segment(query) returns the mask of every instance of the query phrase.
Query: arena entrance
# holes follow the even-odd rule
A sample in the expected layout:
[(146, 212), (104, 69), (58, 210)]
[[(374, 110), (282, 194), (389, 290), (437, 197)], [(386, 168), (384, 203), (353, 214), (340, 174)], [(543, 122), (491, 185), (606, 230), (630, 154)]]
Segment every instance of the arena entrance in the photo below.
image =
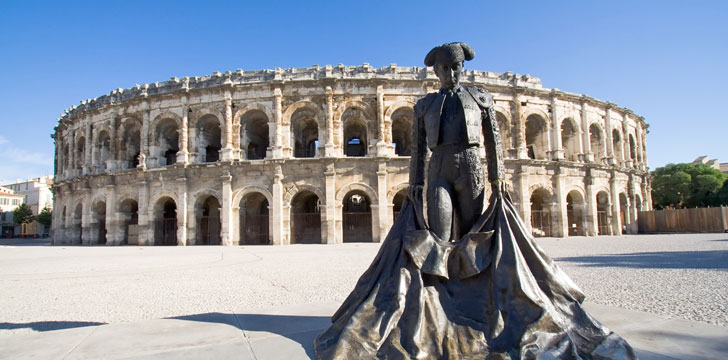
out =
[(198, 161), (201, 162), (217, 162), (220, 158), (220, 151), (222, 147), (221, 138), (221, 132), (219, 120), (214, 115), (206, 115), (197, 121), (197, 129)]
[(105, 202), (100, 201), (95, 203), (91, 210), (92, 210), (92, 227), (91, 225), (92, 233), (93, 243), (101, 245), (106, 244), (106, 236), (107, 232), (106, 225), (106, 206)]
[(619, 194), (620, 215), (622, 230), (620, 231), (624, 232), (625, 227), (629, 221), (629, 206), (628, 199), (624, 192)]
[(567, 216), (568, 236), (584, 236), (585, 232), (584, 219), (585, 219), (584, 212), (585, 204), (583, 196), (579, 192), (574, 190), (568, 193), (566, 198)]
[(370, 201), (364, 192), (355, 189), (347, 194), (343, 202), (342, 216), (343, 224), (343, 243), (356, 242), (372, 242), (372, 217), (370, 205)]
[(198, 201), (199, 205), (195, 208), (195, 213), (198, 220), (198, 225), (196, 233), (196, 245), (221, 245), (221, 228), (220, 209), (221, 207), (218, 199), (213, 196), (208, 196)]
[(158, 246), (177, 246), (177, 210), (175, 201), (167, 196), (157, 201), (154, 210), (155, 217), (154, 236), (154, 244)]
[(73, 215), (72, 238), (72, 244), (77, 245), (82, 245), (83, 234), (82, 221), (82, 205), (79, 203), (76, 207)]
[(123, 235), (121, 242), (122, 245), (138, 245), (138, 202), (132, 199), (126, 199), (120, 205), (119, 213), (120, 215), (120, 222), (122, 227)]
[(532, 194), (530, 198), (531, 210), (531, 218), (532, 234), (537, 237), (548, 237), (552, 236), (551, 227), (551, 213), (549, 208), (552, 203), (548, 200), (552, 197), (545, 189), (537, 189)]
[(260, 193), (249, 193), (241, 201), (239, 205), (240, 209), (240, 245), (267, 245), (271, 244), (269, 236), (269, 204), (265, 196)]
[(318, 196), (312, 192), (308, 191), (302, 191), (295, 195), (291, 202), (291, 233), (290, 244), (321, 244), (321, 226), (320, 203)]
[(596, 196), (597, 206), (597, 210), (598, 232), (599, 235), (610, 235), (609, 214), (609, 197), (607, 193), (601, 190)]

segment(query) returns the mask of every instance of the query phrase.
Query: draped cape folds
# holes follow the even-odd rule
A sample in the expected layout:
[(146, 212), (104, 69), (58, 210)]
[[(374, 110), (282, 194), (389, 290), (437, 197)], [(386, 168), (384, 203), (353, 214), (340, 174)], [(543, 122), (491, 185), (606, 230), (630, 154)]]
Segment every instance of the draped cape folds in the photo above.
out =
[(490, 204), (470, 232), (455, 242), (442, 241), (424, 227), (421, 205), (406, 201), (374, 260), (358, 281), (355, 288), (332, 317), (332, 325), (317, 337), (314, 344), (317, 358), (323, 359), (637, 359), (634, 351), (624, 339), (607, 329), (583, 309), (584, 294), (562, 270), (536, 244), (528, 228), (518, 214), (507, 193), (495, 192), (490, 199)]

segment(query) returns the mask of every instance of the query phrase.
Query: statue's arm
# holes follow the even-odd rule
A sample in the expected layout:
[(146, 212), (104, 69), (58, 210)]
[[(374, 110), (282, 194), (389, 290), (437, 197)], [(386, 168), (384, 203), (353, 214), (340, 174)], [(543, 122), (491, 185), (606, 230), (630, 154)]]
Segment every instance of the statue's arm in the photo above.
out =
[(494, 108), (491, 103), (491, 105), (483, 109), (483, 129), (485, 144), (486, 156), (488, 171), (488, 180), (492, 182), (505, 179), (504, 158), (501, 143), (499, 130)]
[(410, 166), (409, 185), (424, 185), (425, 158), (427, 149), (426, 144), (426, 135), (424, 127), (424, 104), (426, 99), (423, 99), (415, 105), (412, 133)]

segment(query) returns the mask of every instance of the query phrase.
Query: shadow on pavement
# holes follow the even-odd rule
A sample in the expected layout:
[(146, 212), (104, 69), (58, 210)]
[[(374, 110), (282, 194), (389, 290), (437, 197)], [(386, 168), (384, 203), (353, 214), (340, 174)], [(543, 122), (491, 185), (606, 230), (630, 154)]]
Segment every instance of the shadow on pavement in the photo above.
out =
[(270, 338), (274, 335), (278, 335), (300, 344), (310, 358), (315, 358), (313, 347), (313, 339), (326, 328), (331, 325), (329, 316), (312, 316), (265, 314), (242, 314), (206, 313), (169, 318), (182, 320), (219, 323), (234, 326), (245, 332), (246, 338), (252, 343)]
[(47, 238), (37, 238), (39, 239), (31, 238), (12, 238), (8, 239), (3, 237), (0, 241), (0, 245), (17, 246), (51, 246), (51, 240)]
[(59, 330), (82, 327), (103, 325), (107, 323), (95, 322), (64, 321), (40, 321), (42, 322), (19, 323), (0, 322), (0, 330), (9, 330), (25, 328), (30, 328), (39, 332)]
[(711, 269), (724, 270), (728, 269), (728, 250), (717, 250), (713, 251), (660, 252), (648, 252), (624, 254), (556, 258), (555, 260), (560, 261), (581, 264), (588, 267), (614, 267), (637, 268), (666, 269)]

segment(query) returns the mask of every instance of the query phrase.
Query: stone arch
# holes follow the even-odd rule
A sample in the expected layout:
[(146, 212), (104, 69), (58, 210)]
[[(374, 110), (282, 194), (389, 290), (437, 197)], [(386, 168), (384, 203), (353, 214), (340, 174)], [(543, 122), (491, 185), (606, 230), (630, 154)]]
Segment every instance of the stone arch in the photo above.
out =
[(116, 205), (116, 209), (119, 219), (119, 225), (121, 228), (121, 236), (120, 243), (123, 245), (134, 245), (138, 244), (138, 233), (139, 205), (138, 200), (136, 197), (129, 194), (125, 194), (118, 197), (119, 200)]
[(193, 193), (192, 198), (193, 209), (195, 230), (194, 232), (195, 238), (194, 245), (221, 245), (222, 241), (221, 233), (222, 227), (222, 215), (221, 211), (222, 205), (222, 198), (219, 192), (210, 188), (203, 188)]
[(501, 106), (496, 106), (495, 109), (496, 118), (499, 128), (501, 143), (501, 145), (504, 151), (504, 155), (508, 157), (513, 157), (508, 150), (514, 148), (513, 133), (514, 128), (510, 114), (510, 111)]
[(358, 190), (364, 192), (369, 198), (373, 206), (374, 205), (378, 205), (379, 201), (375, 192), (372, 187), (364, 183), (349, 183), (343, 187), (338, 190), (335, 197), (338, 206), (340, 205), (347, 193), (348, 193), (354, 190)]
[(628, 142), (629, 148), (629, 157), (633, 162), (633, 167), (637, 159), (637, 150), (636, 145), (635, 138), (632, 133), (628, 133), (629, 144)]
[(561, 143), (560, 145), (564, 152), (565, 159), (569, 161), (577, 161), (580, 151), (580, 146), (581, 132), (577, 121), (575, 121), (573, 117), (569, 116), (562, 119), (560, 122), (559, 130), (561, 135)]
[[(390, 124), (390, 131), (385, 134), (386, 137), (385, 142), (393, 144), (396, 156), (411, 156), (412, 136), (412, 129), (414, 118), (414, 112), (413, 105), (407, 102), (400, 102), (390, 107), (391, 113), (384, 116)], [(398, 104), (400, 105), (396, 108), (393, 107)]]
[[(390, 125), (390, 128), (392, 130), (393, 120), (392, 116), (398, 111), (403, 110), (408, 110), (412, 111), (412, 116), (414, 113), (414, 108), (415, 102), (409, 99), (399, 100), (387, 107), (384, 113), (384, 121)], [(384, 141), (390, 143), (393, 141), (393, 136), (392, 131), (385, 132), (385, 137)]]
[(190, 197), (191, 203), (193, 206), (197, 205), (199, 201), (206, 197), (211, 196), (216, 197), (221, 202), (222, 197), (220, 192), (214, 189), (210, 188), (202, 188), (193, 192)]
[(113, 159), (113, 155), (111, 152), (111, 142), (113, 141), (110, 136), (110, 131), (108, 126), (102, 126), (101, 128), (96, 130), (96, 135), (94, 136), (95, 162), (94, 166), (96, 170), (102, 172), (106, 171), (107, 167), (107, 161)]
[(120, 169), (131, 169), (136, 167), (139, 163), (139, 156), (141, 152), (141, 138), (142, 122), (134, 117), (123, 117), (120, 123), (117, 139), (112, 139), (113, 141), (117, 141), (116, 154), (116, 160), (118, 160)]
[(302, 183), (300, 184), (293, 184), (288, 187), (283, 197), (283, 201), (285, 205), (290, 205), (291, 201), (295, 195), (302, 191), (309, 191), (313, 193), (321, 200), (325, 200), (325, 193), (318, 187), (314, 185)]
[(149, 152), (150, 157), (156, 159), (156, 165), (153, 160), (151, 166), (164, 166), (171, 165), (176, 163), (176, 155), (180, 148), (180, 142), (181, 120), (178, 115), (168, 111), (165, 111), (157, 116), (152, 123), (148, 136), (152, 136), (149, 142), (150, 146)]
[(371, 208), (373, 200), (367, 192), (359, 188), (352, 187), (344, 196), (341, 208), (342, 230), (342, 241), (346, 243), (351, 242), (373, 242), (373, 235), (372, 226), (374, 213)]
[(367, 146), (375, 144), (377, 139), (377, 135), (378, 120), (375, 111), (365, 102), (361, 100), (351, 99), (339, 103), (335, 111), (334, 122), (340, 124), (341, 128), (341, 133), (335, 136), (335, 142), (339, 144), (343, 149), (346, 144), (344, 143), (345, 139), (344, 129), (346, 118), (345, 120), (345, 115), (349, 112), (358, 110), (361, 114), (360, 115), (364, 118), (365, 124), (367, 130), (368, 142)]
[(185, 210), (179, 208), (179, 203), (174, 193), (167, 190), (161, 190), (155, 194), (154, 200), (149, 208), (151, 213), (152, 225), (154, 230), (153, 239), (154, 245), (163, 246), (174, 246), (178, 244), (177, 233), (179, 212)]
[(322, 224), (321, 217), (325, 212), (321, 205), (322, 197), (311, 190), (301, 188), (293, 195), (287, 204), (289, 204), (290, 234), (290, 243), (321, 243), (322, 237)]
[(326, 130), (326, 126), (321, 109), (313, 102), (306, 100), (301, 100), (289, 106), (286, 110), (283, 117), (289, 126), (289, 133), (285, 140), (288, 142), (288, 147), (292, 149), (294, 157), (315, 157), (318, 152), (319, 144)]
[(233, 202), (234, 207), (233, 212), (235, 214), (232, 220), (237, 222), (238, 234), (237, 243), (241, 245), (268, 245), (272, 244), (271, 237), (270, 208), (272, 196), (265, 188), (258, 186), (249, 186), (242, 189), (235, 194)]
[(372, 113), (359, 101), (348, 104), (338, 120), (343, 130), (342, 133), (341, 143), (346, 156), (365, 156), (370, 152), (370, 148), (376, 143), (377, 131), (377, 122), (376, 118), (372, 117)]
[(611, 235), (610, 206), (610, 196), (609, 189), (605, 187), (600, 187), (602, 188), (596, 189), (595, 201), (597, 210), (597, 225), (598, 235)]
[(252, 103), (244, 105), (241, 109), (237, 110), (233, 119), (234, 137), (234, 145), (240, 148), (243, 152), (242, 159), (262, 159), (266, 157), (267, 150), (270, 146), (270, 134), (276, 130), (270, 128), (270, 124), (275, 118), (271, 110), (266, 106), (260, 103)]
[(93, 244), (106, 244), (107, 240), (106, 237), (107, 233), (106, 224), (106, 217), (111, 214), (106, 214), (106, 196), (102, 195), (95, 196), (91, 202), (89, 210), (90, 219), (88, 228), (91, 233), (90, 239)]
[(594, 161), (598, 163), (603, 163), (606, 156), (606, 135), (603, 128), (601, 124), (597, 122), (593, 122), (589, 125), (590, 147), (590, 151), (594, 156)]
[(553, 191), (548, 186), (538, 185), (532, 185), (529, 189), (529, 197), (531, 213), (531, 228), (534, 236), (552, 236), (552, 210), (553, 204), (555, 200)]
[(564, 200), (567, 212), (567, 232), (568, 236), (582, 236), (586, 235), (586, 206), (587, 202), (583, 190), (576, 186), (572, 186), (570, 191), (568, 191)]
[(193, 153), (196, 154), (196, 162), (200, 163), (217, 162), (220, 158), (220, 151), (222, 150), (225, 126), (224, 121), (218, 112), (206, 107), (196, 111), (195, 114), (199, 116), (194, 119), (189, 127), (190, 137), (192, 144)]
[(529, 158), (541, 160), (545, 160), (548, 159), (549, 144), (548, 131), (550, 120), (547, 114), (537, 109), (529, 109), (523, 114), (524, 128), (524, 138), (526, 142), (527, 151)]
[(150, 203), (149, 210), (153, 210), (154, 206), (159, 202), (159, 200), (165, 197), (169, 197), (170, 198), (177, 204), (179, 203), (178, 199), (175, 193), (171, 191), (166, 189), (162, 189), (154, 193), (150, 198), (149, 205)]
[(394, 198), (398, 192), (399, 193), (401, 190), (405, 190), (408, 188), (409, 184), (408, 182), (402, 182), (390, 188), (390, 189), (387, 193), (387, 202), (388, 204), (393, 202)]
[(221, 129), (225, 127), (224, 120), (224, 114), (220, 111), (210, 106), (204, 106), (193, 109), (189, 117), (189, 122), (188, 127), (193, 128), (197, 127), (197, 122), (201, 119), (207, 117), (214, 117), (218, 121), (218, 125)]
[(235, 207), (235, 204), (239, 204), (246, 195), (253, 193), (261, 193), (265, 197), (269, 204), (272, 204), (273, 197), (271, 192), (266, 188), (261, 186), (255, 185), (249, 185), (237, 190), (233, 194), (232, 203)]
[[(86, 137), (82, 134), (78, 134), (74, 144), (76, 148), (72, 150), (75, 151), (74, 158), (75, 162), (73, 168), (78, 170), (82, 170), (85, 163), (86, 151), (88, 151), (86, 144)], [(77, 131), (77, 133), (81, 133), (81, 131)]]
[(623, 133), (621, 129), (616, 127), (612, 129), (612, 143), (613, 155), (616, 160), (618, 164), (622, 164), (625, 159), (623, 152), (623, 146), (622, 142), (624, 141), (623, 137)]

